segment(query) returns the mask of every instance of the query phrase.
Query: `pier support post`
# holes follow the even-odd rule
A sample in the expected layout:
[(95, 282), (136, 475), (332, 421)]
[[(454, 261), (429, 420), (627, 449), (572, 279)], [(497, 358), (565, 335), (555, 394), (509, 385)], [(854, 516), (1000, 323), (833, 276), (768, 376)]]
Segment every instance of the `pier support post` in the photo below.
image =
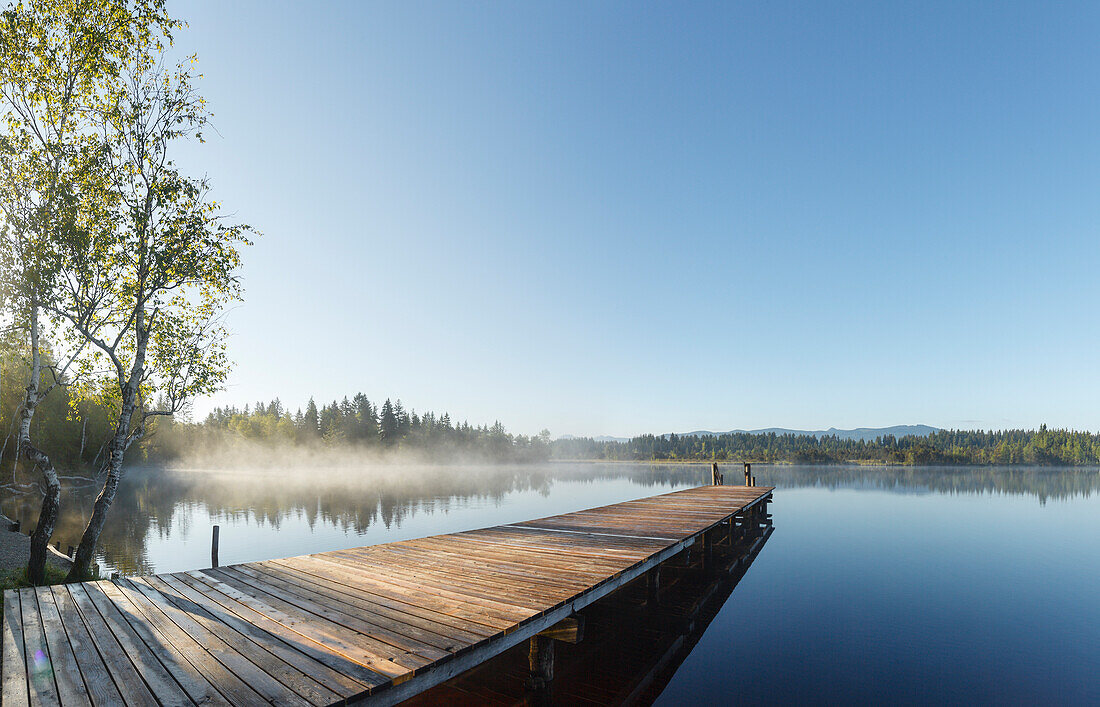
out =
[(751, 463), (747, 462), (744, 462), (744, 468), (745, 486), (750, 486), (751, 476)]
[(550, 684), (554, 677), (555, 643), (560, 642), (575, 644), (583, 639), (585, 622), (583, 615), (574, 615), (566, 618), (529, 639), (529, 677), (525, 684), (528, 693), (527, 704), (542, 705), (552, 704), (550, 689)]
[(656, 607), (659, 602), (660, 578), (660, 565), (657, 565), (646, 573), (646, 607)]
[(548, 690), (553, 679), (553, 639), (546, 636), (532, 636), (528, 642), (527, 662), (531, 672), (527, 680), (527, 690), (542, 694)]

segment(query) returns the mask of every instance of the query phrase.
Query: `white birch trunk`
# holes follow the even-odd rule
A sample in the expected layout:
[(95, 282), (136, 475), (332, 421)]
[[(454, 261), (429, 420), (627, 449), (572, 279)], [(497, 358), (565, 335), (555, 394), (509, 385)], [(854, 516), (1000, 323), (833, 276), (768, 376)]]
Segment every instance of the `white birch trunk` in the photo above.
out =
[(39, 331), (37, 306), (32, 305), (30, 329), (32, 366), (20, 420), (17, 454), (33, 462), (41, 468), (46, 486), (37, 524), (31, 536), (30, 555), (28, 561), (28, 578), (33, 585), (41, 585), (45, 579), (45, 566), (49, 542), (52, 536), (59, 512), (60, 502), (60, 482), (49, 456), (34, 446), (31, 441), (30, 430), (32, 420), (40, 399), (39, 392), (41, 369), (41, 356), (39, 348)]
[(131, 432), (130, 428), (137, 405), (138, 388), (144, 371), (144, 361), (148, 340), (148, 332), (143, 329), (143, 318), (140, 309), (136, 319), (137, 343), (134, 361), (128, 378), (120, 381), (122, 399), (119, 418), (110, 445), (105, 465), (106, 475), (103, 486), (94, 503), (92, 512), (77, 549), (66, 582), (90, 580), (92, 562), (97, 544), (116, 494), (121, 477), (125, 453), (130, 444), (141, 436), (142, 428)]

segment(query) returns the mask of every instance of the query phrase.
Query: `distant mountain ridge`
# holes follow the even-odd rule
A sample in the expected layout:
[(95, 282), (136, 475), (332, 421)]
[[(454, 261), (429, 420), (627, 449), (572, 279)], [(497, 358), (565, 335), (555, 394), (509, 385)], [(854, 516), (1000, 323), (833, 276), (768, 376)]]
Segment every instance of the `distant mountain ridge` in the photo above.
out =
[[(916, 425), (898, 425), (889, 427), (844, 429), (832, 428), (814, 431), (783, 428), (766, 428), (751, 430), (740, 429), (723, 432), (700, 430), (676, 434), (681, 437), (730, 434), (767, 434), (774, 433), (778, 435), (790, 434), (819, 437), (828, 436), (835, 436), (841, 439), (849, 439), (871, 441), (883, 436), (890, 435), (899, 438), (906, 436), (927, 436), (940, 430), (938, 428), (920, 424)], [(629, 442), (631, 438), (602, 435), (590, 438), (597, 442), (615, 442), (622, 443)], [(582, 438), (574, 435), (563, 435), (558, 439), (569, 440)], [(661, 436), (668, 437), (669, 432)]]
[[(617, 442), (622, 443), (629, 442), (631, 438), (601, 435), (599, 436), (589, 438), (596, 442)], [(566, 434), (558, 437), (557, 439), (564, 440), (570, 440), (585, 439), (585, 437)]]
[(726, 432), (717, 432), (702, 430), (685, 433), (679, 436), (697, 436), (745, 433), (752, 434), (767, 434), (774, 433), (778, 435), (790, 434), (819, 437), (828, 436), (835, 436), (841, 439), (849, 439), (867, 441), (872, 441), (880, 437), (891, 435), (898, 438), (906, 436), (927, 436), (940, 430), (934, 426), (919, 425), (900, 425), (878, 428), (867, 428), (841, 429), (832, 427), (827, 430), (800, 430), (784, 428), (767, 428), (751, 430), (733, 430)]

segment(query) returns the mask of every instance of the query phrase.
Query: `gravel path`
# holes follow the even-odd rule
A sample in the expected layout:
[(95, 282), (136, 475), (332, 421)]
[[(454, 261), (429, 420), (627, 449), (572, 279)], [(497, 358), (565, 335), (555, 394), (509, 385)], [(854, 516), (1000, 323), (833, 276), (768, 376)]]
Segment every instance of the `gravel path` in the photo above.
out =
[[(25, 534), (8, 530), (11, 525), (11, 520), (0, 514), (0, 574), (6, 574), (13, 570), (25, 567), (29, 558), (30, 542), (30, 537)], [(69, 560), (51, 547), (47, 560), (49, 564), (63, 570), (67, 570), (71, 564)]]

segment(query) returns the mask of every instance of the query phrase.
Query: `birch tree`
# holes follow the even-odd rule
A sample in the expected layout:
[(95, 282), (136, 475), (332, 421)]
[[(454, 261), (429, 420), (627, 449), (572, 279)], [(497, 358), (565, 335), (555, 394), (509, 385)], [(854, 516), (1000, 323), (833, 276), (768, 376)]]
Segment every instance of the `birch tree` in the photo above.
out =
[(67, 240), (60, 261), (60, 294), (50, 307), (51, 314), (67, 322), (95, 353), (83, 359), (83, 375), (96, 376), (111, 393), (117, 414), (107, 453), (105, 479), (77, 549), (68, 579), (74, 581), (88, 578), (95, 550), (121, 479), (126, 451), (143, 436), (152, 417), (177, 414), (191, 397), (218, 390), (229, 370), (223, 314), (227, 305), (241, 297), (239, 248), (250, 243), (248, 226), (226, 223), (219, 205), (210, 198), (207, 179), (185, 176), (171, 160), (172, 147), (184, 139), (202, 140), (202, 129), (209, 117), (205, 103), (192, 86), (197, 76), (194, 57), (167, 67), (164, 48), (171, 38), (155, 33), (140, 39), (120, 70), (120, 90), (101, 113), (101, 148), (110, 190), (116, 200), (112, 230), (84, 230)]
[[(49, 454), (31, 439), (31, 424), (38, 405), (55, 387), (64, 383), (70, 367), (80, 357), (86, 342), (68, 338), (58, 329), (61, 319), (48, 316), (57, 295), (60, 243), (83, 230), (103, 227), (98, 219), (106, 214), (104, 182), (98, 178), (99, 140), (91, 119), (116, 80), (119, 62), (150, 22), (159, 22), (159, 3), (91, 0), (39, 0), (13, 3), (0, 16), (0, 107), (4, 111), (0, 147), (0, 291), (6, 323), (24, 333), (30, 370), (19, 414), (17, 456), (33, 462), (42, 472), (46, 488), (38, 523), (33, 533), (27, 576), (36, 585), (43, 581), (47, 548), (59, 512), (60, 483)], [(44, 339), (49, 334), (54, 345), (50, 365), (43, 364)]]

